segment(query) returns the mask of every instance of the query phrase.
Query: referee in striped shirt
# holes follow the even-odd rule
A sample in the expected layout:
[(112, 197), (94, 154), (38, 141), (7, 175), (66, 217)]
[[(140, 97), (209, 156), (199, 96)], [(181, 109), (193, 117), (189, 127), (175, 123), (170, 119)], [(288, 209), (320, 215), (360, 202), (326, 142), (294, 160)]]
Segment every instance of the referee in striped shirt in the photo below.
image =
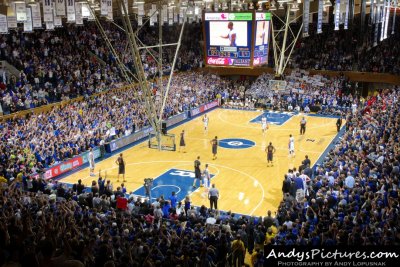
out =
[(210, 201), (210, 209), (212, 210), (214, 205), (215, 210), (216, 209), (218, 209), (217, 206), (218, 199), (219, 197), (219, 193), (218, 189), (215, 188), (215, 184), (212, 184), (212, 188), (209, 190), (208, 197)]

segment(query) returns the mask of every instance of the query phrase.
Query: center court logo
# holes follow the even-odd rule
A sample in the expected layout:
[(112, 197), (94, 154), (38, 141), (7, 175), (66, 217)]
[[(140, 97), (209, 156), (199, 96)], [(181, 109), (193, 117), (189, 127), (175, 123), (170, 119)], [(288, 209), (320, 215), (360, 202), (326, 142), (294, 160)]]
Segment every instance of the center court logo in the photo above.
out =
[(255, 142), (252, 141), (247, 139), (235, 138), (231, 138), (229, 139), (225, 139), (219, 140), (219, 146), (223, 148), (234, 149), (243, 149), (250, 148), (254, 146), (255, 146)]

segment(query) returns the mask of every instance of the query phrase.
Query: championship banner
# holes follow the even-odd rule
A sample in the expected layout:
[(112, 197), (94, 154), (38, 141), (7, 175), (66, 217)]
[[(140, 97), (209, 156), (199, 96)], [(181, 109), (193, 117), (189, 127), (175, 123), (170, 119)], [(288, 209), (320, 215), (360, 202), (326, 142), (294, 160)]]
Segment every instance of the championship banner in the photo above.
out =
[(214, 0), (214, 11), (217, 12), (219, 11), (219, 4), (218, 0)]
[(56, 14), (53, 16), (66, 16), (66, 9), (65, 0), (55, 0), (55, 6)]
[(53, 22), (52, 2), (51, 0), (43, 0), (43, 21), (46, 22)]
[(33, 32), (32, 18), (31, 9), (32, 8), (26, 8), (26, 20), (23, 24), (23, 29), (25, 33)]
[(15, 3), (15, 9), (17, 22), (23, 22), (27, 21), (27, 11), (26, 4), (24, 3)]
[(318, 12), (317, 27), (317, 32), (318, 34), (322, 33), (322, 28), (323, 12), (323, 0), (319, 0), (318, 8)]
[(62, 27), (62, 19), (59, 15), (58, 17), (56, 13), (56, 8), (53, 8), (53, 19), (54, 27), (57, 28)]
[(340, 0), (336, 0), (335, 8), (334, 23), (334, 29), (335, 31), (339, 30), (340, 20)]
[(398, 2), (398, 0), (394, 0), (394, 8), (393, 19), (392, 30), (391, 34), (393, 35), (395, 32), (394, 33), (395, 27), (395, 21), (397, 8)]
[(345, 16), (344, 21), (344, 29), (346, 30), (348, 29), (349, 13), (349, 1), (351, 0), (345, 0), (346, 8)]
[(386, 39), (387, 38), (388, 28), (390, 16), (391, 0), (387, 0), (386, 3), (385, 11), (386, 10), (384, 21), (385, 26), (384, 27), (384, 32), (383, 39)]
[(46, 30), (49, 31), (53, 31), (55, 28), (53, 21), (49, 22), (46, 22)]
[(0, 14), (0, 34), (6, 34), (10, 33), (8, 31), (8, 27), (7, 16), (2, 14)]
[(17, 21), (15, 11), (15, 6), (12, 2), (9, 7), (7, 9), (7, 21), (8, 29), (16, 29), (18, 25), (17, 26)]
[(310, 8), (310, 0), (304, 0), (303, 9), (303, 37), (308, 37), (309, 35), (309, 26)]
[(167, 23), (168, 21), (168, 12), (167, 5), (163, 5), (161, 14), (162, 18), (162, 23)]
[(174, 15), (173, 11), (173, 7), (168, 7), (168, 23), (169, 25), (173, 25), (173, 15)]
[(375, 1), (377, 0), (371, 0), (370, 11), (370, 24), (373, 24), (371, 25), (375, 24), (375, 11), (374, 11), (376, 7), (375, 6)]
[(179, 21), (179, 14), (178, 14), (176, 9), (174, 9), (174, 13), (173, 20), (174, 23), (178, 23)]
[(75, 12), (76, 25), (83, 25), (82, 8), (82, 3), (80, 2), (76, 2), (75, 4), (75, 8), (76, 14)]
[[(123, 2), (121, 4), (121, 9), (122, 15), (125, 15), (125, 9), (127, 13), (128, 15), (129, 13), (128, 0), (123, 0)], [(124, 7), (125, 5), (125, 8)]]
[(138, 14), (139, 16), (143, 16), (145, 15), (144, 4), (142, 3), (138, 3)]
[(142, 26), (143, 24), (143, 16), (138, 16), (138, 26)]
[(381, 42), (384, 38), (384, 34), (386, 22), (386, 14), (387, 8), (386, 8), (388, 0), (384, 0), (383, 5), (383, 6), (381, 5), (381, 21), (380, 19), (381, 23), (380, 40)]
[(366, 7), (366, 0), (361, 0), (361, 30), (363, 33), (365, 25)]
[(379, 16), (379, 10), (380, 8), (377, 1), (377, 5), (375, 7), (375, 12), (374, 16), (375, 20), (374, 29), (374, 36), (373, 47), (377, 46), (378, 36), (379, 20), (380, 19)]
[(67, 10), (67, 22), (70, 23), (74, 23), (75, 21), (75, 0), (66, 0)]
[(107, 0), (108, 10), (107, 19), (111, 21), (113, 21), (113, 11), (112, 0)]
[(42, 28), (41, 10), (40, 5), (41, 4), (39, 4), (31, 6), (32, 16), (32, 20), (33, 28)]
[(103, 16), (107, 16), (108, 14), (108, 5), (107, 0), (101, 0), (100, 3), (100, 15)]

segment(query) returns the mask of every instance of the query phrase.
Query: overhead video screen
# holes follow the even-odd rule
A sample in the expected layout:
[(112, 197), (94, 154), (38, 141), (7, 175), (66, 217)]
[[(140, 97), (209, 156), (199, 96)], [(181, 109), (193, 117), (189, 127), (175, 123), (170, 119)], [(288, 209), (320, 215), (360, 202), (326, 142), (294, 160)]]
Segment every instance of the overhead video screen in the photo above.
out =
[(229, 66), (250, 66), (251, 61), (252, 31), (253, 13), (249, 12), (242, 13), (204, 13), (204, 28), (206, 40), (206, 65)]
[(270, 13), (256, 13), (256, 25), (255, 44), (254, 51), (253, 66), (257, 66), (269, 63), (268, 62), (268, 57), (269, 43), (271, 15)]

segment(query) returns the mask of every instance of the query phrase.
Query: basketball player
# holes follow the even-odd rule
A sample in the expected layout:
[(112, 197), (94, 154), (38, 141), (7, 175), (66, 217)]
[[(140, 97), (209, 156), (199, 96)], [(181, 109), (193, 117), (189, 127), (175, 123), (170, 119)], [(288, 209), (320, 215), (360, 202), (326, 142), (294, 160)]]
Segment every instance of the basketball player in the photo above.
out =
[(271, 166), (273, 166), (273, 154), (274, 154), (276, 150), (272, 144), (272, 142), (270, 142), (268, 146), (265, 150), (267, 154), (267, 167), (271, 161)]
[(184, 154), (185, 152), (186, 154), (185, 143), (184, 134), (184, 130), (183, 129), (180, 135), (179, 151), (180, 153), (181, 151), (182, 149)]
[(202, 180), (200, 167), (201, 163), (200, 160), (200, 156), (198, 156), (196, 160), (194, 162), (194, 166), (195, 178), (193, 184), (193, 188), (196, 188), (196, 180), (199, 180), (200, 186), (202, 186), (202, 183), (201, 178)]
[(121, 153), (120, 152), (120, 156), (117, 158), (116, 163), (118, 166), (118, 171), (117, 182), (119, 182), (119, 178), (121, 174), (123, 177), (123, 182), (126, 182), (125, 177), (125, 162), (123, 158), (123, 154)]
[(203, 118), (204, 129), (205, 133), (208, 131), (208, 127), (209, 117), (208, 119), (207, 114), (205, 114)]
[(267, 129), (268, 129), (267, 120), (265, 116), (263, 116), (261, 120), (262, 126), (262, 133), (265, 134)]
[(92, 148), (89, 149), (89, 154), (88, 156), (89, 160), (90, 176), (95, 176), (94, 172), (95, 166), (94, 156)]
[(233, 22), (229, 22), (228, 25), (229, 33), (227, 35), (221, 36), (221, 38), (228, 39), (229, 39), (230, 43), (229, 46), (234, 46), (235, 48), (236, 44), (236, 32), (233, 28)]
[(204, 193), (206, 193), (202, 196), (205, 198), (208, 194), (210, 186), (210, 180), (211, 178), (210, 173), (208, 169), (208, 163), (207, 165), (206, 163), (205, 168), (203, 171), (203, 184), (205, 189)]
[(217, 159), (217, 152), (218, 142), (218, 138), (216, 135), (215, 138), (211, 140), (212, 149), (213, 159), (213, 160)]
[(289, 145), (289, 156), (290, 156), (294, 157), (295, 155), (295, 148), (294, 141), (294, 137), (290, 134), (289, 142), (288, 147)]

